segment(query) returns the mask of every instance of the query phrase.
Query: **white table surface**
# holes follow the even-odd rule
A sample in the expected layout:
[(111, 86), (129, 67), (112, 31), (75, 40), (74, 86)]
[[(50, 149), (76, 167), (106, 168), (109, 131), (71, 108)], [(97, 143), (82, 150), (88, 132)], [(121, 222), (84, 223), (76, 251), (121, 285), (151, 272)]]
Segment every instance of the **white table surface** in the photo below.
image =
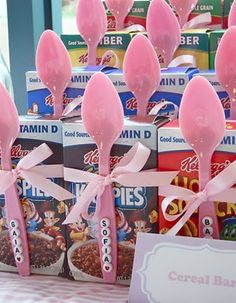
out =
[(128, 294), (129, 288), (124, 286), (116, 285), (108, 285), (91, 283), (74, 281), (69, 281), (65, 279), (57, 277), (39, 276), (34, 275), (29, 277), (23, 278), (16, 274), (2, 272), (0, 275), (0, 303), (93, 303), (97, 302), (104, 303), (108, 302), (115, 303), (128, 303)]

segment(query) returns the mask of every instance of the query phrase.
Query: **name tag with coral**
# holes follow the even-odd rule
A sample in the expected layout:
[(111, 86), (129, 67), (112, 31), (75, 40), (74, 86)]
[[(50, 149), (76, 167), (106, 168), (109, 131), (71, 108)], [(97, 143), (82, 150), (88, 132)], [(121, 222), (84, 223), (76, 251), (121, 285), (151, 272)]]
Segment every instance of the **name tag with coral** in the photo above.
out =
[(230, 241), (200, 239), (185, 237), (172, 237), (161, 235), (140, 233), (138, 234), (132, 278), (129, 297), (129, 303), (143, 303), (147, 302), (152, 303), (168, 303), (172, 302), (179, 303), (220, 302), (235, 303), (236, 297), (236, 271), (234, 266), (236, 258), (236, 242)]

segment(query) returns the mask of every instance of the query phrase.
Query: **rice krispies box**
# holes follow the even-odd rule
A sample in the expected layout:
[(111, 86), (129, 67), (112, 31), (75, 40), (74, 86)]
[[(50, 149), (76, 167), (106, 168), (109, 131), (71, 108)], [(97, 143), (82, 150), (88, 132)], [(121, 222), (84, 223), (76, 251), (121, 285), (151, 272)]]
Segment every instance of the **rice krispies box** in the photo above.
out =
[[(132, 8), (128, 15), (125, 19), (125, 27), (127, 27), (138, 24), (144, 26), (142, 27), (146, 28), (146, 18), (148, 9), (150, 2), (149, 0), (135, 0)], [(106, 10), (108, 23), (108, 31), (114, 31), (116, 27), (115, 20), (114, 16), (113, 16), (107, 8), (106, 4), (107, 3), (103, 2)]]
[(214, 88), (217, 94), (220, 99), (225, 112), (226, 118), (228, 118), (230, 113), (230, 99), (227, 93), (222, 87), (219, 82), (217, 78), (217, 76), (214, 70), (209, 70), (205, 71), (200, 71), (198, 75), (201, 76), (205, 77), (211, 84)]
[[(64, 201), (59, 201), (47, 195), (36, 187), (30, 185), (23, 179), (17, 179), (17, 187), (22, 207), (27, 230), (30, 255), (31, 272), (46, 275), (63, 275), (64, 271), (65, 253), (66, 249), (65, 226), (61, 224), (65, 218), (65, 214), (66, 206)], [(31, 152), (34, 149), (43, 143), (46, 143), (54, 153), (42, 164), (63, 164), (61, 121), (52, 121), (27, 117), (20, 117), (20, 133), (12, 148), (11, 152), (13, 165), (15, 167), (20, 159)], [(11, 245), (6, 218), (4, 196), (0, 196), (0, 271), (6, 271), (13, 272), (17, 271)], [(52, 181), (61, 186), (65, 185), (62, 178), (56, 178)]]
[[(140, 232), (157, 232), (158, 211), (157, 204), (157, 188), (131, 187), (126, 187), (116, 184), (113, 189), (115, 198), (118, 247), (118, 258), (117, 279), (118, 283), (129, 284), (132, 272), (132, 266), (137, 233)], [(80, 216), (77, 223), (67, 225), (67, 239), (68, 253), (67, 255), (70, 273), (70, 278), (77, 280), (92, 281), (102, 282), (102, 274), (100, 266), (100, 262), (97, 238), (97, 221), (92, 219), (87, 221)], [(73, 119), (63, 123), (64, 163), (65, 167), (78, 169), (94, 173), (98, 173), (98, 150), (94, 142), (87, 134), (81, 121)], [(140, 142), (151, 149), (151, 154), (146, 164), (144, 169), (152, 169), (157, 167), (157, 126), (152, 124), (141, 123), (125, 120), (125, 124), (123, 132), (113, 147), (111, 153), (111, 170), (136, 142)], [(79, 203), (79, 196), (86, 186), (86, 184), (68, 182), (68, 190), (72, 192), (77, 198), (69, 202), (68, 207), (69, 211), (75, 203)], [(94, 200), (90, 206), (90, 213), (94, 213), (95, 205)]]
[[(71, 81), (64, 93), (64, 104), (65, 106), (70, 103), (73, 99), (83, 95), (86, 86), (89, 80), (94, 73), (100, 71), (106, 74), (112, 81), (119, 95), (123, 105), (125, 116), (131, 116), (136, 115), (137, 104), (134, 95), (129, 90), (124, 80), (123, 72), (120, 70), (107, 67), (95, 67), (91, 68), (82, 68), (73, 70)], [(194, 74), (198, 72), (196, 68), (180, 67), (178, 68), (173, 68), (163, 69), (161, 72), (161, 79), (160, 86), (150, 99), (149, 105), (149, 109), (153, 108), (158, 103), (166, 101), (170, 101), (179, 106), (184, 90)], [(52, 96), (49, 91), (41, 81), (36, 71), (30, 71), (26, 73), (26, 83), (28, 103), (28, 114), (33, 115), (38, 114), (46, 116), (53, 114), (53, 105)], [(173, 111), (173, 107), (168, 105), (163, 108), (162, 112), (166, 112)]]
[[(158, 130), (158, 167), (160, 171), (170, 171), (175, 170), (180, 172), (173, 182), (174, 185), (186, 188), (195, 192), (199, 191), (198, 171), (198, 161), (197, 157), (188, 144), (186, 144), (178, 126), (178, 120), (167, 124)], [(227, 122), (225, 136), (221, 144), (217, 149), (212, 158), (211, 171), (212, 177), (217, 175), (231, 163), (236, 160), (236, 150), (235, 146), (236, 138), (236, 122)], [(220, 239), (225, 240), (236, 240), (236, 205), (232, 203), (224, 203), (218, 202), (215, 209), (217, 213), (220, 233)], [(179, 232), (180, 236), (198, 237), (198, 213), (196, 211)], [(176, 215), (182, 211), (185, 205), (185, 202), (181, 200), (176, 200), (169, 206), (168, 213), (171, 215)], [(159, 224), (160, 233), (165, 233), (177, 222), (166, 222), (160, 209), (159, 211)], [(163, 201), (163, 197), (159, 197), (159, 207), (161, 207), (161, 202)]]

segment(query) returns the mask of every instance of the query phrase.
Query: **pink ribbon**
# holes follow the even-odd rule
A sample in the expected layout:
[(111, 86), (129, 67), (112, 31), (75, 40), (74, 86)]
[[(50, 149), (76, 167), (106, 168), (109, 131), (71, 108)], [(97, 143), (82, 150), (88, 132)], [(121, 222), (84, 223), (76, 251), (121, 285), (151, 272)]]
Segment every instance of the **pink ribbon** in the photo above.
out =
[[(99, 211), (102, 206), (100, 205), (101, 199), (97, 199), (102, 195), (106, 186), (115, 182), (120, 184), (123, 186), (129, 186), (134, 187), (136, 186), (153, 187), (170, 184), (178, 173), (179, 172), (158, 172), (150, 170), (141, 171), (148, 159), (150, 154), (150, 150), (140, 143), (136, 143), (116, 166), (110, 174), (106, 176), (102, 176), (92, 173), (69, 168), (64, 168), (64, 177), (66, 181), (77, 182), (84, 182), (89, 183), (79, 198), (79, 202), (75, 204), (73, 208), (67, 217), (63, 224), (67, 224), (76, 222), (81, 214), (85, 219), (94, 218), (98, 218)], [(95, 213), (91, 215), (88, 214), (89, 207), (91, 203), (95, 198), (97, 196)]]
[(53, 197), (59, 201), (74, 198), (74, 195), (69, 192), (53, 182), (46, 178), (59, 178), (63, 177), (63, 165), (60, 164), (56, 165), (38, 165), (43, 161), (52, 155), (53, 153), (49, 147), (44, 143), (22, 158), (18, 163), (15, 169), (13, 169), (10, 171), (4, 170), (0, 170), (0, 194), (4, 194), (9, 187), (19, 178), (25, 179), (28, 183), (44, 192), (48, 195)]
[[(166, 197), (162, 202), (162, 211), (166, 220), (172, 222), (178, 219), (180, 220), (169, 230), (167, 234), (173, 236), (177, 234), (179, 230), (180, 230), (202, 203), (213, 201), (229, 203), (236, 203), (236, 189), (231, 188), (236, 182), (236, 160), (226, 168), (215, 177), (208, 182), (202, 192), (196, 193), (188, 189), (182, 188), (174, 185), (162, 186), (159, 189), (159, 195)], [(180, 199), (186, 201), (186, 205), (180, 214), (171, 216), (166, 212), (170, 204), (176, 199)]]
[(212, 17), (210, 12), (206, 12), (196, 16), (186, 23), (184, 25), (182, 29), (184, 30), (189, 29), (193, 29), (204, 28), (212, 22)]

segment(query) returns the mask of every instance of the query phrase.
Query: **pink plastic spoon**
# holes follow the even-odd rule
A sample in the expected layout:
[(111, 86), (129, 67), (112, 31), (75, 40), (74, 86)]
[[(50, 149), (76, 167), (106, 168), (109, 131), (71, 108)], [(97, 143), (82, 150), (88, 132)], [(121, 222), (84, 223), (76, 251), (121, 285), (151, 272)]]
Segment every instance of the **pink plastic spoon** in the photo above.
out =
[(236, 26), (236, 1), (234, 1), (231, 6), (230, 13), (229, 11), (228, 23), (228, 27), (235, 26)]
[(225, 32), (220, 42), (216, 53), (215, 62), (215, 68), (217, 77), (221, 85), (229, 95), (231, 103), (230, 118), (234, 121), (236, 118), (236, 42), (235, 44), (236, 38), (236, 26), (232, 26)]
[[(110, 79), (102, 73), (96, 73), (91, 78), (85, 90), (81, 111), (84, 125), (88, 133), (96, 143), (99, 153), (99, 174), (106, 177), (110, 172), (110, 155), (111, 149), (114, 143), (118, 138), (123, 129), (124, 117), (123, 110), (119, 96)], [(104, 282), (115, 283), (116, 279), (117, 265), (117, 240), (116, 221), (114, 201), (112, 186), (106, 186), (105, 190), (101, 197), (101, 207), (99, 216), (98, 233), (99, 246), (101, 265)], [(109, 239), (107, 243), (108, 247), (106, 252), (103, 241), (103, 230), (108, 231), (108, 238), (112, 241), (109, 246)], [(109, 254), (109, 261), (103, 261), (104, 254)]]
[[(208, 182), (211, 178), (211, 158), (216, 148), (223, 139), (225, 132), (225, 117), (222, 105), (214, 89), (206, 78), (198, 76), (192, 79), (186, 88), (181, 102), (179, 114), (179, 123), (184, 139), (192, 148), (198, 157), (199, 163), (199, 176), (200, 190), (203, 190)], [(199, 236), (203, 238), (210, 238), (219, 239), (219, 234), (218, 223), (214, 203), (212, 202), (204, 202), (199, 209)]]
[(178, 47), (180, 43), (181, 35), (181, 30), (177, 19), (175, 15), (169, 5), (163, 0), (152, 0), (149, 7), (147, 15), (147, 33), (150, 40), (156, 50), (159, 56), (160, 53), (164, 59), (165, 63), (165, 67), (167, 67), (173, 58), (173, 56)]
[[(24, 218), (16, 186), (16, 184), (12, 184), (9, 189), (5, 193), (5, 206), (7, 219), (7, 223), (9, 227), (10, 236), (16, 264), (19, 274), (23, 276), (28, 276), (30, 273), (30, 263), (28, 246), (26, 230)], [(1, 162), (1, 168), (4, 170), (12, 171), (11, 154), (11, 149), (14, 142), (18, 135), (19, 131), (19, 120), (17, 111), (15, 105), (10, 96), (1, 83), (0, 86), (0, 98), (1, 108), (0, 131)]]
[(76, 19), (77, 23), (77, 27), (79, 32), (87, 44), (88, 48), (88, 65), (96, 65), (96, 49), (99, 43), (104, 36), (106, 32), (107, 26), (107, 19), (105, 9), (103, 4), (101, 0), (79, 0), (77, 8)]
[(148, 39), (144, 35), (140, 34), (132, 39), (129, 45), (125, 55), (123, 68), (124, 72), (124, 78), (127, 85), (130, 90), (134, 95), (137, 101), (137, 117), (145, 117), (147, 114), (148, 101), (153, 94), (158, 88), (160, 83), (160, 66), (158, 58), (152, 45)]
[(124, 27), (124, 22), (126, 17), (130, 11), (133, 5), (134, 1), (135, 0), (106, 0), (106, 3), (108, 8), (115, 18), (116, 22), (116, 30), (118, 31), (123, 29)]
[(63, 108), (63, 98), (64, 92), (69, 83), (71, 79), (72, 71), (71, 61), (68, 52), (58, 36), (54, 32), (50, 30), (45, 30), (41, 36), (37, 47), (36, 56), (36, 66), (39, 76), (41, 80), (50, 91), (53, 97), (53, 101), (54, 111), (53, 118), (56, 119), (60, 118), (62, 116)]
[(179, 21), (181, 28), (187, 23), (189, 15), (193, 11), (196, 6), (198, 2), (198, 0), (169, 0), (170, 3), (173, 8), (177, 14), (179, 18)]

